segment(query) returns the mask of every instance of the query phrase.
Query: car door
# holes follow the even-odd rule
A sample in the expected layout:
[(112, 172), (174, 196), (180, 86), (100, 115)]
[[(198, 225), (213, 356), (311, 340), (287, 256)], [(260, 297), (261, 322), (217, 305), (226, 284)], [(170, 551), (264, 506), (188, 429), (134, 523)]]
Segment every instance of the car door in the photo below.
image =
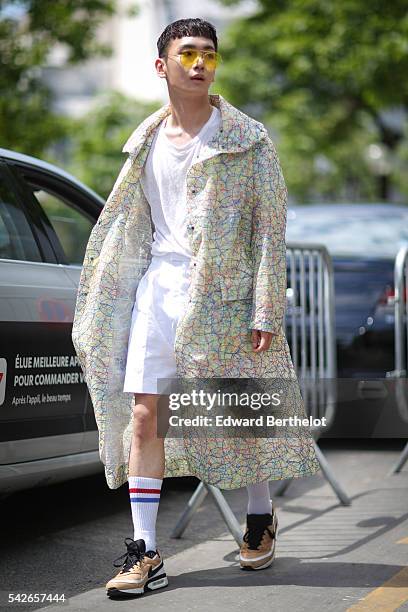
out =
[[(51, 236), (52, 228), (48, 227), (22, 168), (2, 163), (0, 169), (0, 374), (3, 392), (0, 397), (0, 464), (17, 463), (77, 453), (82, 450), (87, 396), (86, 386), (71, 341), (72, 322), (76, 296), (75, 285), (65, 266), (60, 264)], [(37, 174), (33, 167), (30, 172)]]
[(24, 180), (24, 186), (32, 205), (43, 224), (53, 248), (58, 264), (59, 269), (64, 271), (71, 283), (70, 303), (71, 309), (70, 325), (65, 331), (64, 337), (81, 378), (79, 395), (75, 405), (84, 405), (83, 420), (84, 433), (81, 445), (81, 451), (94, 450), (98, 448), (97, 428), (92, 405), (88, 391), (79, 366), (71, 339), (72, 323), (78, 285), (87, 244), (91, 230), (99, 215), (103, 205), (103, 201), (94, 197), (63, 177), (54, 175), (47, 171), (22, 166), (15, 169), (19, 174), (20, 182)]

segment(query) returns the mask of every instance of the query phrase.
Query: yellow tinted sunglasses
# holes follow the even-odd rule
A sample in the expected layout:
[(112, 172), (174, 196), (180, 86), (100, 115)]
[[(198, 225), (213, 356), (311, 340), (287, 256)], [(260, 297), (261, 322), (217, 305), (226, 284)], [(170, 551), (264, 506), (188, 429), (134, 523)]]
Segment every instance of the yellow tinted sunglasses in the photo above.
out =
[(180, 57), (180, 62), (184, 68), (189, 69), (194, 65), (200, 55), (203, 59), (204, 65), (206, 69), (210, 71), (214, 71), (221, 60), (221, 56), (218, 52), (212, 51), (201, 51), (194, 49), (182, 50), (179, 54), (172, 56), (173, 57)]

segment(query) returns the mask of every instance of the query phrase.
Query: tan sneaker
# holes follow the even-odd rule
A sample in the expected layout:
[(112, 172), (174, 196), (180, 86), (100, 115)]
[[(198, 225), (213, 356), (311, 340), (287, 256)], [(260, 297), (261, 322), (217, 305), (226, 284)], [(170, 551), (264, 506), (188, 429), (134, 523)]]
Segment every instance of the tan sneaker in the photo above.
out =
[(125, 542), (127, 548), (127, 552), (113, 562), (114, 567), (119, 567), (121, 563), (117, 564), (116, 562), (125, 557), (121, 571), (106, 584), (107, 595), (112, 598), (141, 595), (149, 591), (152, 591), (168, 585), (168, 580), (164, 568), (162, 555), (159, 550), (146, 552), (145, 547), (145, 541), (142, 539), (134, 540), (126, 537)]
[(240, 567), (244, 570), (259, 570), (269, 567), (273, 562), (275, 555), (275, 550), (278, 521), (274, 507), (272, 506), (272, 514), (247, 514), (247, 526), (246, 531), (243, 537), (243, 542), (240, 548)]

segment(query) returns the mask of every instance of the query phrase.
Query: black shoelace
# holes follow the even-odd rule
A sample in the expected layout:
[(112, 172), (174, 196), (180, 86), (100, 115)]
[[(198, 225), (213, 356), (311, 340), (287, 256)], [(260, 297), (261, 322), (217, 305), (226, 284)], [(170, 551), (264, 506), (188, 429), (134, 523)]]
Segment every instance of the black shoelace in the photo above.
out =
[(268, 526), (256, 525), (251, 525), (250, 529), (247, 530), (242, 539), (248, 544), (249, 549), (257, 550), (261, 542), (264, 532), (267, 531), (273, 540), (274, 534), (270, 530)]
[[(123, 564), (122, 571), (129, 571), (135, 564), (143, 559), (145, 555), (140, 549), (135, 541), (130, 538), (126, 538), (125, 543), (127, 547), (127, 552), (122, 555), (116, 559), (113, 563), (114, 567), (119, 567)], [(125, 558), (124, 562), (120, 561)], [(119, 561), (119, 563), (115, 562)]]

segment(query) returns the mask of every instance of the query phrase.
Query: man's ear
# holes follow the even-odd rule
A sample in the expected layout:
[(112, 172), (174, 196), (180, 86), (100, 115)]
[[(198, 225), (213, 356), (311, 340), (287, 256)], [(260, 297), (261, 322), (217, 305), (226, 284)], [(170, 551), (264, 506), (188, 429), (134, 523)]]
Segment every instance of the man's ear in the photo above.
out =
[(166, 73), (166, 67), (165, 63), (164, 58), (157, 58), (155, 61), (155, 66), (157, 74), (160, 78), (166, 78), (167, 74)]

